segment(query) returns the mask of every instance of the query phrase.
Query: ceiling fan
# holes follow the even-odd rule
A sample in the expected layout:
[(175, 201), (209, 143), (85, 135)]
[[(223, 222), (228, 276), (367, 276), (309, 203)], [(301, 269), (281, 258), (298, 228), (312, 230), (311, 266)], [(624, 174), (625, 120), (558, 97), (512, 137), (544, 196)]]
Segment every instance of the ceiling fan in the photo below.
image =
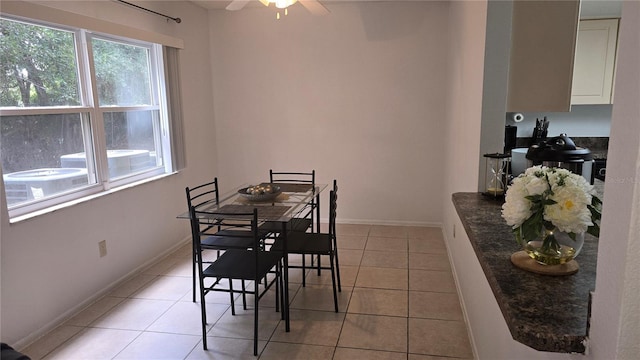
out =
[[(329, 10), (317, 0), (258, 0), (267, 7), (270, 3), (274, 3), (277, 9), (283, 9), (286, 11), (287, 7), (292, 5), (298, 2), (302, 4), (308, 11), (315, 15), (325, 15), (329, 13)], [(231, 10), (233, 11), (242, 9), (244, 6), (252, 0), (233, 0), (226, 8), (226, 10)]]

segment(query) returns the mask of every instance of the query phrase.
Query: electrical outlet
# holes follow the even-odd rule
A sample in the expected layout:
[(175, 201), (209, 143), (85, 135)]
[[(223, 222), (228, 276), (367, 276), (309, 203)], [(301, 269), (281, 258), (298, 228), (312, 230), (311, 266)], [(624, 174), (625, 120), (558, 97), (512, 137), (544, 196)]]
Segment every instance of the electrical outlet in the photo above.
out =
[(101, 257), (103, 257), (107, 255), (107, 251), (106, 240), (102, 240), (98, 242), (100, 258)]

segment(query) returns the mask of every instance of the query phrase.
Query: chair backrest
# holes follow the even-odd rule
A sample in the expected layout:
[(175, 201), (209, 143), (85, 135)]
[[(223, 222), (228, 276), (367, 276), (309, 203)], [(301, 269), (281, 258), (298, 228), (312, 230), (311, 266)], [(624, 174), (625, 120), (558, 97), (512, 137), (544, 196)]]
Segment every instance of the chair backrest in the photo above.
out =
[(258, 235), (258, 225), (257, 208), (254, 208), (252, 212), (234, 213), (215, 211), (211, 211), (197, 210), (196, 205), (189, 208), (192, 221), (192, 232), (194, 237), (194, 241), (197, 251), (201, 251), (201, 238), (215, 234), (221, 228), (234, 231), (225, 232), (224, 237), (233, 241), (235, 237), (239, 242), (248, 239), (252, 239), (253, 244), (252, 249), (260, 249), (260, 239)]
[(216, 176), (212, 182), (205, 183), (192, 188), (185, 187), (188, 209), (189, 209), (193, 206), (199, 208), (209, 203), (216, 205), (220, 204), (219, 203), (218, 181)]
[(270, 168), (270, 183), (292, 183), (309, 184), (315, 187), (315, 169), (310, 172), (290, 172), (274, 171)]
[[(282, 187), (289, 185), (289, 188), (294, 187), (298, 188), (301, 187), (306, 191), (310, 190), (315, 191), (315, 170), (311, 170), (311, 172), (294, 172), (274, 171), (270, 168), (270, 183), (283, 184)], [(300, 212), (303, 218), (310, 218), (312, 222), (311, 226), (313, 229), (313, 224), (318, 221), (316, 218), (314, 222), (314, 211), (317, 207), (316, 201), (316, 197), (312, 196), (309, 202)]]
[(329, 232), (333, 237), (335, 241), (336, 229), (337, 204), (337, 196), (338, 198), (337, 191), (338, 191), (337, 180), (334, 179), (333, 184), (333, 188), (330, 192), (329, 199)]

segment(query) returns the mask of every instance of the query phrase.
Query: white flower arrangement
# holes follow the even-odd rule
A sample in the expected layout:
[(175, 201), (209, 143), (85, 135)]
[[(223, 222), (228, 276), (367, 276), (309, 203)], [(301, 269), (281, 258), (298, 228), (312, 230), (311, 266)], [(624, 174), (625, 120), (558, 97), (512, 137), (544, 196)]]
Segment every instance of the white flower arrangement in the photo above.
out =
[(594, 188), (581, 176), (561, 168), (553, 168), (542, 166), (533, 166), (513, 180), (506, 193), (505, 202), (502, 207), (502, 216), (512, 228), (519, 243), (533, 241), (541, 235), (544, 229), (551, 230), (555, 228), (568, 234), (575, 239), (575, 234), (586, 232), (599, 237), (599, 226), (597, 222), (601, 219), (601, 201), (596, 195)]

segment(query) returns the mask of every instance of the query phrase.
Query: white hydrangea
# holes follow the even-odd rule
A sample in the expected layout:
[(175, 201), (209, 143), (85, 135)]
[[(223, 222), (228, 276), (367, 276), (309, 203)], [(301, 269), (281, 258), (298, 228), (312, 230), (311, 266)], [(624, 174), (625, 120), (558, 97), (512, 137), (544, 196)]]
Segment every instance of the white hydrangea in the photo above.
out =
[(505, 202), (502, 207), (502, 217), (506, 220), (507, 224), (512, 226), (514, 229), (518, 227), (527, 219), (532, 215), (531, 206), (531, 202), (525, 197), (529, 195), (527, 191), (525, 178), (519, 177), (514, 179), (512, 183), (508, 188), (506, 195)]
[(526, 185), (526, 189), (529, 195), (541, 195), (550, 188), (545, 178), (534, 177), (530, 178), (530, 179)]
[(593, 225), (591, 218), (591, 213), (588, 207), (592, 200), (593, 186), (587, 183), (583, 177), (571, 173), (563, 169), (557, 169), (562, 171), (557, 171), (553, 176), (549, 176), (552, 192), (549, 198), (557, 202), (556, 204), (545, 206), (544, 219), (551, 222), (562, 231), (575, 233), (586, 232), (589, 226)]
[(509, 225), (513, 226), (514, 229), (518, 227), (527, 219), (532, 215), (531, 207), (533, 203), (525, 197), (532, 195), (539, 195), (549, 188), (545, 180), (539, 178), (536, 174), (535, 169), (529, 168), (524, 174), (513, 180), (512, 184), (508, 188), (506, 195), (505, 202), (502, 208), (502, 215)]
[(545, 220), (550, 222), (561, 231), (577, 233), (586, 232), (589, 226), (593, 225), (590, 211), (588, 207), (591, 203), (592, 197), (595, 193), (593, 187), (581, 176), (564, 169), (535, 166), (527, 169), (525, 173), (516, 178), (508, 188), (506, 195), (505, 202), (502, 207), (502, 216), (506, 221), (506, 223), (516, 229), (533, 215), (532, 207), (533, 203), (526, 197), (536, 195), (553, 200), (555, 204), (545, 206), (543, 214)]

